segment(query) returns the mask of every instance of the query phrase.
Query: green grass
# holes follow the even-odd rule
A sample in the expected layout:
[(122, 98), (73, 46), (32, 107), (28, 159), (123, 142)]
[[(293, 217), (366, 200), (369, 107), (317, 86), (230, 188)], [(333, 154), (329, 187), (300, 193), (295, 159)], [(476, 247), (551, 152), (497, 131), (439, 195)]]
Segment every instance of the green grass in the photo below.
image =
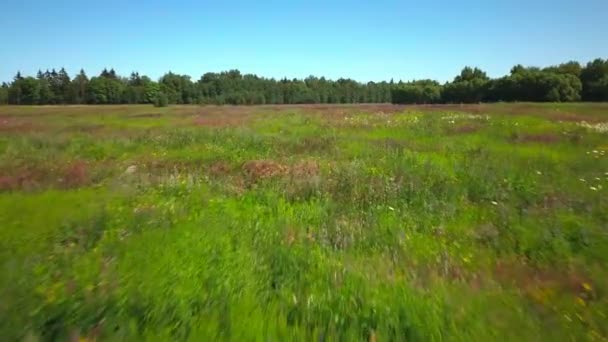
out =
[(473, 106), (384, 107), (364, 106), (200, 107), (177, 106), (160, 109), (146, 106), (0, 107), (0, 335), (5, 340), (64, 340), (75, 337), (103, 340), (406, 340), (410, 341), (445, 340), (608, 340), (608, 134), (583, 127), (577, 121), (608, 122), (607, 104), (500, 104)]

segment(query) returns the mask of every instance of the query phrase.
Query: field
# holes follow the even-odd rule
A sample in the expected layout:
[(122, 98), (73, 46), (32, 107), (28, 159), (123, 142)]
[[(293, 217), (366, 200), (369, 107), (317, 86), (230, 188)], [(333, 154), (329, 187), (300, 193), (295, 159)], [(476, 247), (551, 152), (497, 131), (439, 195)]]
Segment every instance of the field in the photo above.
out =
[(78, 106), (0, 107), (0, 334), (3, 340), (262, 340), (471, 341), (608, 340), (608, 144), (608, 104), (522, 104), (402, 106), (372, 105), (214, 107), (210, 106)]

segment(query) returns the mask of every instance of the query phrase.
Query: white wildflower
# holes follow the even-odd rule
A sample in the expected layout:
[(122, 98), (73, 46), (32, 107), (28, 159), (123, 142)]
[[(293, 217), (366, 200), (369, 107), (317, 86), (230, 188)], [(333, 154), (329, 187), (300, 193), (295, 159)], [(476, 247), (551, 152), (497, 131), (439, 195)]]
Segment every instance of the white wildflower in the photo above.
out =
[(388, 209), (391, 211), (395, 211), (395, 209), (393, 207), (389, 206), (388, 205)]
[(446, 120), (451, 122), (452, 124), (456, 120), (460, 119), (481, 120), (489, 120), (490, 117), (487, 115), (484, 116), (480, 115), (467, 114), (459, 113), (448, 113), (448, 114), (441, 117), (442, 120)]
[(592, 124), (583, 121), (579, 123), (577, 123), (578, 126), (586, 128), (589, 130), (592, 130), (601, 133), (608, 133), (608, 122), (604, 122)]
[(538, 175), (542, 175), (542, 172), (537, 170), (536, 173)]
[(131, 174), (135, 173), (137, 169), (136, 165), (131, 165), (125, 170), (125, 174)]
[(498, 205), (498, 202), (494, 201), (491, 201), (492, 204), (496, 206)]
[(591, 186), (590, 186), (589, 189), (595, 191), (599, 190), (595, 187)]
[(579, 178), (579, 179), (581, 182), (585, 182), (587, 181), (583, 178)]

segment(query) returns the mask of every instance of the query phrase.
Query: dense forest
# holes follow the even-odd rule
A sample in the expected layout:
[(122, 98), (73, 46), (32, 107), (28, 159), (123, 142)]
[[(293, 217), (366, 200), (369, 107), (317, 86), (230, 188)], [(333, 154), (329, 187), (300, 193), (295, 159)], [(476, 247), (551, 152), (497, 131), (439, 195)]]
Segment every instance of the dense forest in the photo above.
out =
[(567, 102), (574, 101), (608, 101), (608, 60), (597, 59), (582, 66), (577, 61), (544, 68), (517, 66), (513, 67), (509, 75), (494, 79), (489, 78), (486, 73), (477, 68), (466, 67), (450, 82), (443, 84), (433, 80), (418, 80), (407, 82), (374, 82), (362, 83), (349, 79), (330, 80), (311, 76), (305, 79), (280, 79), (266, 78), (251, 74), (242, 74), (237, 70), (202, 75), (199, 80), (193, 81), (190, 76), (168, 72), (157, 81), (134, 71), (128, 78), (117, 75), (115, 71), (105, 69), (97, 76), (90, 77), (82, 70), (72, 78), (64, 69), (39, 71), (36, 77), (24, 76), (18, 72), (11, 83), (3, 83), (0, 89), (0, 104), (34, 105), (53, 104), (128, 104), (153, 103), (160, 106), (168, 104), (230, 104), (234, 105), (332, 103), (464, 103), (507, 101)]

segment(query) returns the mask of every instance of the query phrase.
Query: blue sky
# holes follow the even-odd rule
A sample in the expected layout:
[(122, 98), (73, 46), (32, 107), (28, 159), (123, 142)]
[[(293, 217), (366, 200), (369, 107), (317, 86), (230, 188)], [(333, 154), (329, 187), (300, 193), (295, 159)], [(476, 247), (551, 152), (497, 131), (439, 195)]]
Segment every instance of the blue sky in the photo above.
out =
[(350, 77), (360, 81), (432, 78), (442, 81), (450, 80), (466, 65), (482, 67), (491, 77), (506, 74), (514, 64), (545, 66), (571, 60), (586, 62), (597, 57), (608, 58), (608, 0), (566, 0), (424, 1), (343, 0), (273, 1), (60, 1), (4, 0), (0, 12), (2, 39), (0, 51), (0, 80), (10, 81), (17, 70), (33, 75), (39, 69), (65, 67), (71, 75), (83, 67), (89, 75), (97, 74), (105, 67), (113, 67), (124, 76), (135, 70), (156, 79), (167, 71), (189, 74), (196, 80), (205, 72), (237, 68), (244, 72), (269, 77), (305, 77), (312, 74), (331, 78)]

